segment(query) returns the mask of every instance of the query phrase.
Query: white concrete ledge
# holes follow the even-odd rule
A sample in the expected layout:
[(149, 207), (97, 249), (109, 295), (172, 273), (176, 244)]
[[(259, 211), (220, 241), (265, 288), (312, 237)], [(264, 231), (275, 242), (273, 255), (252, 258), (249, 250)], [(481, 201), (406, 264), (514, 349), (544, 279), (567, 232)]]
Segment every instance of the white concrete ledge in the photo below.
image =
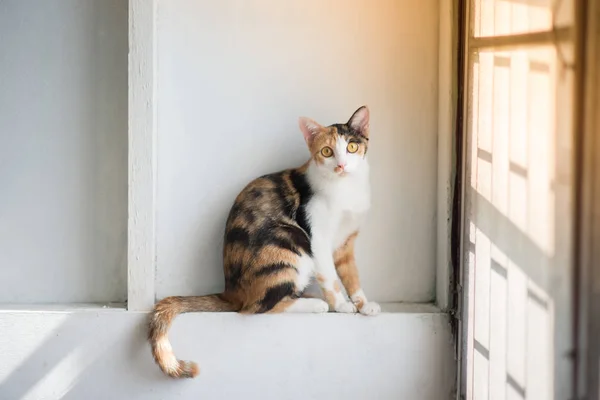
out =
[[(88, 312), (110, 311), (127, 311), (126, 303), (55, 303), (41, 304), (37, 303), (27, 304), (12, 304), (0, 303), (0, 313), (5, 312), (79, 312), (83, 311)], [(381, 303), (382, 313), (439, 313), (441, 309), (430, 303), (410, 303), (396, 302), (394, 303)], [(333, 312), (328, 315), (333, 315)]]
[(431, 305), (386, 304), (382, 314), (376, 317), (334, 314), (313, 315), (295, 314), (245, 316), (232, 313), (203, 313), (182, 315), (175, 321), (170, 337), (179, 358), (200, 362), (200, 376), (193, 380), (177, 381), (164, 377), (153, 363), (146, 340), (146, 314), (105, 308), (73, 307), (50, 310), (4, 310), (0, 312), (0, 391), (2, 399), (62, 398), (67, 399), (239, 399), (378, 399), (442, 400), (451, 398), (455, 371), (452, 341), (447, 316)]
[(77, 312), (99, 312), (97, 311), (122, 312), (127, 311), (126, 303), (70, 303), (66, 304), (62, 303), (50, 303), (48, 304), (0, 304), (0, 313), (23, 312), (60, 312), (64, 313)]

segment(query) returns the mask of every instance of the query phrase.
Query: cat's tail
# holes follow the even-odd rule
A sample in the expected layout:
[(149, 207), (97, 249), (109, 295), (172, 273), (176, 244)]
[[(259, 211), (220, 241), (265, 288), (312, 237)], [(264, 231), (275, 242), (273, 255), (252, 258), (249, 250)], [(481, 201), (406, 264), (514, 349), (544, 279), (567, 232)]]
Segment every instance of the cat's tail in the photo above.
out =
[(238, 311), (238, 309), (231, 303), (224, 299), (222, 295), (209, 295), (205, 296), (188, 296), (184, 297), (178, 296), (168, 297), (158, 302), (155, 306), (150, 316), (148, 338), (152, 348), (152, 353), (156, 362), (164, 373), (169, 376), (175, 378), (193, 378), (198, 374), (199, 370), (198, 366), (195, 362), (183, 361), (177, 359), (174, 354), (167, 335), (169, 327), (174, 319), (178, 314), (190, 312), (213, 312)]

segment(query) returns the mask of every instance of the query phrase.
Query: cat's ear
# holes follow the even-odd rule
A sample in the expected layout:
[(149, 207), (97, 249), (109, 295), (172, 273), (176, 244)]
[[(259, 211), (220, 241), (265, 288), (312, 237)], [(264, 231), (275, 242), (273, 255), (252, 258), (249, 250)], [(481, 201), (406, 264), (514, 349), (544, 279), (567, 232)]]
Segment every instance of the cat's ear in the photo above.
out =
[(363, 106), (355, 111), (347, 123), (348, 127), (349, 126), (356, 131), (357, 131), (364, 137), (368, 138), (369, 134), (369, 121), (370, 115), (369, 110), (367, 106)]
[(308, 145), (311, 146), (314, 137), (323, 127), (319, 124), (313, 120), (305, 117), (299, 117), (299, 126), (303, 134), (305, 140)]

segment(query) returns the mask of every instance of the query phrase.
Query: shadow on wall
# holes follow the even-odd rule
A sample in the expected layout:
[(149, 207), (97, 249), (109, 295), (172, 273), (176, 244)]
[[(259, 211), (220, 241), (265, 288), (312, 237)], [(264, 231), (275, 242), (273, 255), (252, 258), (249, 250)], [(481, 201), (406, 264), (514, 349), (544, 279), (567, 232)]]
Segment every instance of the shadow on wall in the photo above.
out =
[[(137, 367), (126, 371), (129, 380), (138, 384), (118, 388), (121, 394), (131, 388), (132, 394), (139, 393), (142, 386), (161, 379), (162, 374), (155, 366), (146, 343), (146, 314), (129, 315), (117, 311), (120, 315), (111, 315), (119, 321), (113, 324), (100, 323), (99, 313), (86, 312), (61, 315), (57, 324), (57, 313), (41, 313), (35, 316), (30, 313), (22, 313), (1, 319), (7, 325), (2, 329), (4, 340), (11, 338), (13, 342), (5, 342), (0, 345), (4, 360), (0, 372), (0, 399), (38, 399), (47, 398), (60, 399), (64, 398), (83, 399), (96, 398), (88, 389), (100, 385), (96, 397), (107, 393), (106, 385), (120, 380), (117, 375), (122, 375), (123, 371), (122, 360), (127, 359), (128, 363)], [(35, 337), (39, 337), (41, 343), (37, 344)]]

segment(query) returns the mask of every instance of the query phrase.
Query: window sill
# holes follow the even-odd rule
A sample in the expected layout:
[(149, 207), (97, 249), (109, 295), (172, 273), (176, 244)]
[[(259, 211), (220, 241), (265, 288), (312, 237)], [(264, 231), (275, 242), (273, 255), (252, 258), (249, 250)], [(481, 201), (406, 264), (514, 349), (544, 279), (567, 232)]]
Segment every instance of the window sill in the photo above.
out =
[(28, 304), (17, 304), (5, 303), (0, 305), (0, 313), (7, 312), (55, 312), (59, 313), (64, 312), (120, 312), (127, 311), (126, 307), (126, 303), (58, 303), (38, 304), (34, 303)]
[[(83, 312), (123, 312), (127, 311), (126, 303), (60, 303), (38, 304), (34, 303), (28, 304), (14, 304), (6, 303), (0, 305), (0, 313), (5, 312), (53, 312), (60, 313)], [(415, 303), (393, 302), (391, 303), (381, 303), (382, 314), (438, 314), (443, 312), (433, 304), (429, 303)], [(326, 315), (334, 315), (339, 316), (344, 315), (348, 316), (348, 314), (339, 314), (331, 312)], [(234, 314), (232, 313), (211, 313), (214, 314)]]
[[(25, 312), (40, 313), (48, 312), (55, 313), (96, 312), (123, 312), (127, 311), (127, 303), (54, 303), (44, 304), (32, 303), (30, 304), (0, 304), (0, 313), (9, 313), (16, 312), (21, 313)], [(399, 302), (395, 303), (381, 303), (381, 314), (442, 314), (443, 312), (433, 304), (429, 303), (404, 303)], [(340, 314), (331, 312), (326, 315), (345, 316), (353, 316), (346, 314)], [(233, 313), (210, 313), (213, 314), (235, 314)], [(145, 313), (143, 312), (131, 311), (138, 313)]]

